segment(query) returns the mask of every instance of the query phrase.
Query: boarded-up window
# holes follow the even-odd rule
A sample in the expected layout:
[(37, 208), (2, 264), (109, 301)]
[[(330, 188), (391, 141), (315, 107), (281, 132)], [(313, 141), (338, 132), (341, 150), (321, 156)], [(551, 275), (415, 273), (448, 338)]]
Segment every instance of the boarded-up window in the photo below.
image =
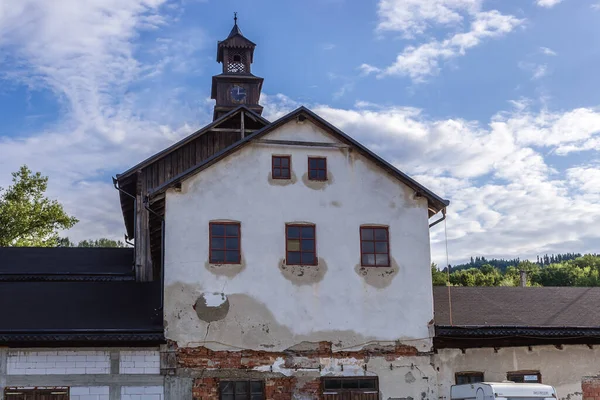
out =
[(507, 380), (517, 383), (542, 383), (541, 374), (539, 371), (531, 370), (526, 371), (515, 371), (507, 373)]
[(21, 388), (5, 388), (4, 393), (4, 398), (7, 400), (69, 400), (69, 388), (65, 387), (58, 387), (56, 388), (29, 388), (25, 389)]
[(457, 372), (455, 375), (455, 381), (457, 385), (464, 384), (476, 383), (484, 381), (484, 376), (483, 372), (471, 371), (466, 371), (464, 372)]
[(378, 382), (377, 377), (336, 377), (334, 378), (323, 378), (323, 396), (324, 400), (379, 400)]
[(220, 392), (220, 400), (264, 400), (264, 381), (221, 381), (219, 386)]

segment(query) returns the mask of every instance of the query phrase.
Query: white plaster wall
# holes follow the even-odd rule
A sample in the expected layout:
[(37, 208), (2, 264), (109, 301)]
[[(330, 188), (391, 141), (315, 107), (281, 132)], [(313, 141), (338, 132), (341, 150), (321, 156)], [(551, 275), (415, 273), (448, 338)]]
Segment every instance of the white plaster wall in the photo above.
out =
[(109, 400), (109, 386), (95, 386), (93, 387), (71, 387), (69, 399), (72, 400)]
[(467, 349), (465, 354), (456, 349), (441, 349), (435, 357), (435, 363), (439, 369), (439, 399), (449, 398), (450, 386), (455, 383), (454, 373), (464, 371), (479, 371), (484, 372), (484, 380), (489, 381), (501, 381), (506, 379), (507, 372), (521, 370), (540, 370), (542, 377), (542, 383), (555, 386), (560, 400), (581, 400), (581, 383), (582, 377), (600, 375), (600, 350), (597, 346), (592, 349), (585, 345), (565, 346), (560, 350), (553, 346), (534, 346), (531, 351), (526, 347), (500, 348), (497, 353), (492, 349)]
[[(166, 336), (182, 346), (233, 347), (280, 350), (303, 341), (332, 340), (338, 349), (361, 345), (370, 341), (393, 341), (398, 339), (423, 351), (430, 349), (428, 324), (433, 317), (427, 201), (423, 198), (415, 199), (413, 191), (363, 157), (346, 149), (253, 144), (184, 181), (181, 192), (169, 191), (166, 198), (165, 280), (166, 290)], [(316, 223), (317, 251), (321, 266), (326, 263), (325, 275), (310, 285), (293, 282), (282, 274), (280, 266), (285, 256), (285, 224), (298, 221)], [(359, 227), (364, 224), (389, 224), (391, 256), (398, 269), (397, 274), (383, 285), (374, 285), (355, 271), (360, 262)], [(218, 219), (241, 221), (242, 264), (240, 273), (228, 276), (217, 274), (208, 263), (209, 221)], [(225, 293), (230, 308), (224, 319), (208, 323), (199, 319), (193, 308), (196, 298), (203, 294)], [(286, 139), (334, 142), (333, 138), (310, 123), (291, 122), (266, 135), (266, 139)], [(302, 178), (307, 173), (307, 156), (326, 156), (331, 181), (320, 189), (311, 188)], [(271, 154), (291, 155), (295, 183), (283, 186), (270, 182)]]
[(108, 351), (88, 351), (9, 351), (7, 359), (7, 375), (49, 375), (56, 374), (60, 375), (69, 374), (106, 374), (110, 372), (110, 357)]
[(160, 374), (160, 355), (159, 351), (147, 350), (137, 350), (133, 351), (120, 351), (119, 373), (124, 374)]
[(121, 387), (121, 400), (163, 400), (164, 396), (164, 391), (163, 386), (137, 386), (133, 387)]

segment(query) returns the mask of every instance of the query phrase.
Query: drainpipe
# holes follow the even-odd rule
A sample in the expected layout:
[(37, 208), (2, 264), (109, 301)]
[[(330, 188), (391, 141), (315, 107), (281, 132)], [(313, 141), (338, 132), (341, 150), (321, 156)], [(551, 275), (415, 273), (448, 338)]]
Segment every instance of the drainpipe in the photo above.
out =
[(149, 206), (149, 199), (147, 195), (144, 199), (144, 205), (147, 210), (154, 215), (161, 219), (161, 224), (161, 280), (160, 289), (161, 287), (160, 301), (160, 305), (159, 309), (162, 311), (164, 308), (164, 287), (165, 265), (164, 258), (165, 250), (165, 222), (164, 217), (153, 211)]
[(429, 223), (429, 228), (431, 228), (441, 222), (445, 220), (446, 218), (446, 208), (444, 208), (441, 210), (443, 215), (441, 218), (434, 222), (430, 224)]
[[(127, 192), (119, 187), (117, 178), (113, 177), (112, 179), (114, 187), (120, 192), (128, 196), (133, 199), (133, 211), (134, 219), (133, 224), (135, 230), (137, 215), (137, 204), (136, 197)], [(136, 258), (137, 246), (133, 245), (134, 250), (132, 268), (135, 274), (135, 262)], [(126, 236), (126, 242), (129, 243), (131, 242), (127, 242), (127, 234)]]

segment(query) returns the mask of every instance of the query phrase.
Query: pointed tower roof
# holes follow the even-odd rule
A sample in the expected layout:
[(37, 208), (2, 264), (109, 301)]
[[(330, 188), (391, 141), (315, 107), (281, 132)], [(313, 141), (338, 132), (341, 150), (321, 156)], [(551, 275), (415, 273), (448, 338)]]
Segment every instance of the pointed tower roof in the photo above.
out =
[(243, 35), (237, 23), (237, 13), (234, 13), (234, 25), (228, 36), (225, 40), (218, 42), (217, 57), (217, 62), (223, 62), (223, 48), (247, 48), (254, 49), (257, 45), (251, 41), (244, 36)]

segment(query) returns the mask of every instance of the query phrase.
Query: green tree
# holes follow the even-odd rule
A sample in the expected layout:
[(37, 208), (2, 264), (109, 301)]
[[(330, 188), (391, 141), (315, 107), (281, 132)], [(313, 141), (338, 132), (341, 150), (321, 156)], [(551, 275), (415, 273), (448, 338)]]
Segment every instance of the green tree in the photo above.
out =
[(123, 242), (106, 238), (84, 240), (77, 243), (73, 242), (67, 237), (59, 239), (59, 246), (64, 247), (100, 247), (119, 248), (126, 247)]
[(39, 172), (34, 173), (24, 164), (17, 172), (12, 173), (12, 185), (6, 189), (0, 188), (0, 246), (30, 246), (49, 247), (58, 245), (58, 230), (69, 229), (79, 221), (65, 212), (62, 205), (58, 201), (48, 199), (45, 195), (48, 179)]
[(432, 276), (432, 281), (434, 286), (445, 286), (448, 284), (448, 280), (447, 273), (439, 270), (436, 264), (432, 262), (431, 266)]

